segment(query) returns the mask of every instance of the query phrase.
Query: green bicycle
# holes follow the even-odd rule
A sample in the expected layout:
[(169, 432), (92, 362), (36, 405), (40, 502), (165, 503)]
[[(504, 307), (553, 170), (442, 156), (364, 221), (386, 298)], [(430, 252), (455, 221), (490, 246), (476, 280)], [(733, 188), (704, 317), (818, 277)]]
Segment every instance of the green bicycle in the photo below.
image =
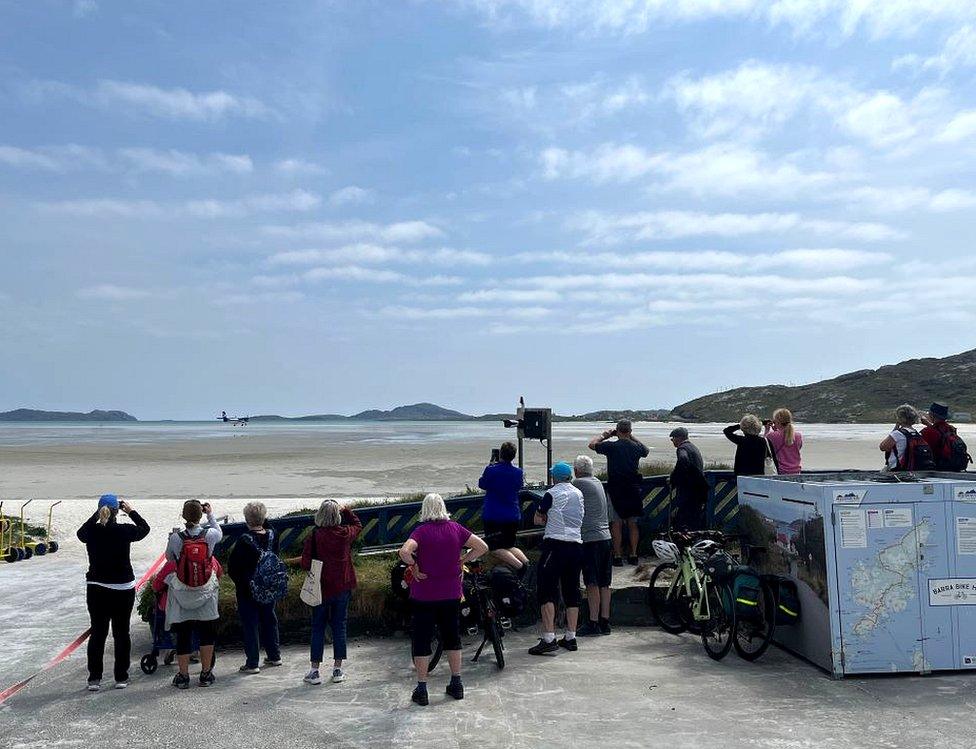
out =
[(713, 532), (672, 534), (672, 540), (658, 539), (652, 543), (656, 556), (663, 561), (652, 573), (649, 584), (650, 609), (661, 628), (674, 635), (687, 631), (700, 635), (705, 652), (714, 660), (721, 660), (732, 648), (736, 633), (735, 607), (732, 603), (732, 589), (727, 583), (714, 581), (703, 567), (704, 561), (722, 547), (723, 535)]

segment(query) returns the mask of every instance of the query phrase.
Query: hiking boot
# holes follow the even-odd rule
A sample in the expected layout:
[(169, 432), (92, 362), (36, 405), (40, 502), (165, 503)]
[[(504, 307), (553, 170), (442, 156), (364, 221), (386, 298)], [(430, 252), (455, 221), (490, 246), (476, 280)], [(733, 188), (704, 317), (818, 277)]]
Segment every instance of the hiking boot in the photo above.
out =
[(629, 556), (628, 559), (628, 564), (632, 566), (638, 566), (639, 562), (639, 560), (638, 556)]
[(266, 657), (263, 662), (263, 667), (277, 667), (282, 666), (282, 659), (270, 659)]
[(411, 700), (415, 703), (419, 705), (425, 706), (429, 704), (429, 697), (427, 689), (418, 685), (414, 690), (411, 696)]
[(568, 639), (564, 636), (558, 640), (558, 646), (566, 649), (567, 651), (574, 652), (578, 650), (578, 644), (576, 638)]
[(609, 619), (601, 619), (599, 623), (599, 629), (601, 635), (611, 635), (611, 627)]
[(446, 694), (452, 697), (456, 700), (462, 700), (464, 697), (464, 692), (463, 685), (459, 679), (456, 681), (452, 680), (446, 688)]
[(174, 677), (172, 683), (173, 686), (179, 689), (188, 689), (190, 685), (190, 679), (188, 674), (177, 673)]
[(590, 621), (586, 621), (583, 625), (577, 632), (577, 636), (589, 637), (602, 635), (600, 626), (598, 622)]
[(100, 690), (101, 685), (99, 680), (89, 680), (87, 683), (87, 691), (92, 692), (96, 692)]
[(260, 673), (260, 668), (256, 666), (251, 666), (244, 664), (239, 668), (239, 672), (243, 674), (252, 675)]
[(215, 681), (215, 677), (211, 669), (206, 671), (201, 671), (199, 678), (199, 683), (201, 687), (206, 687), (212, 685)]
[(303, 679), (304, 682), (313, 685), (320, 685), (322, 682), (322, 680), (318, 669), (312, 669), (306, 675)]
[(333, 670), (331, 679), (332, 683), (339, 683), (344, 682), (345, 676), (341, 668), (334, 668)]
[(127, 688), (129, 684), (127, 679), (125, 680), (115, 681), (114, 688), (117, 690), (121, 690)]
[(559, 646), (555, 640), (548, 642), (540, 638), (539, 643), (533, 647), (529, 648), (528, 653), (531, 655), (545, 655), (557, 651)]
[(615, 567), (621, 567), (623, 566), (623, 562), (622, 557), (616, 556), (614, 556), (612, 561), (612, 565)]

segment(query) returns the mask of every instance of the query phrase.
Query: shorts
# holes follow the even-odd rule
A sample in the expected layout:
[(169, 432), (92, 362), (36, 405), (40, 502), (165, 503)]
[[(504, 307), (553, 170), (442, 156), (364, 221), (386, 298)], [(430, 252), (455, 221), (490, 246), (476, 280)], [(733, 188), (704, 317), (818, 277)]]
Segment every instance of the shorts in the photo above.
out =
[(517, 545), (516, 535), (520, 525), (517, 521), (507, 522), (502, 522), (484, 521), (484, 526), (485, 540), (490, 550), (493, 551), (499, 549), (510, 549)]
[(620, 482), (614, 482), (607, 485), (608, 493), (613, 512), (615, 521), (642, 517), (644, 512), (643, 501), (643, 491), (640, 483)]
[(582, 556), (582, 573), (584, 585), (594, 585), (601, 588), (610, 587), (612, 579), (612, 545), (610, 540), (599, 540), (583, 543)]
[(580, 597), (579, 584), (582, 562), (582, 543), (545, 538), (542, 543), (542, 552), (538, 563), (537, 586), (539, 604), (558, 603), (560, 591), (566, 608), (578, 608)]
[(176, 655), (190, 655), (193, 651), (193, 636), (196, 635), (199, 648), (215, 645), (217, 619), (208, 621), (187, 621), (171, 624), (171, 630), (176, 636)]
[(412, 616), (412, 657), (426, 657), (431, 655), (431, 643), (436, 625), (444, 651), (461, 650), (460, 621), (460, 599), (434, 601), (418, 601), (411, 598)]

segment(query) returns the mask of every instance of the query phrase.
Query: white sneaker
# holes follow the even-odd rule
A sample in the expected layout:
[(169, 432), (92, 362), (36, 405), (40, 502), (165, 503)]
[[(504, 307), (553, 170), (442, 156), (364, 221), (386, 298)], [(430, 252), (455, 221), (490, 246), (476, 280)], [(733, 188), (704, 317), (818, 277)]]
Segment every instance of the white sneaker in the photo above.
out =
[(320, 685), (322, 682), (319, 671), (316, 669), (314, 669), (309, 671), (306, 675), (303, 680), (306, 683), (314, 685)]
[(87, 684), (87, 691), (92, 692), (96, 692), (100, 690), (100, 681), (89, 681)]
[(120, 690), (125, 689), (129, 685), (129, 681), (117, 681), (114, 685), (114, 689)]
[(239, 673), (251, 675), (260, 673), (260, 667), (250, 667), (245, 664), (239, 668)]
[(269, 667), (277, 667), (282, 665), (282, 659), (273, 660), (265, 658), (262, 666)]
[(343, 682), (345, 677), (343, 672), (341, 668), (334, 668), (331, 679), (332, 683), (339, 683)]

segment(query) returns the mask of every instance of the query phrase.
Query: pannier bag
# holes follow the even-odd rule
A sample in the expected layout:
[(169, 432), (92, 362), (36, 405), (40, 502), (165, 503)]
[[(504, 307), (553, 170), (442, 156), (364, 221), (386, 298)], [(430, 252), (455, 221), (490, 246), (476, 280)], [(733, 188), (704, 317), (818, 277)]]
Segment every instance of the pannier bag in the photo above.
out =
[(735, 560), (728, 554), (720, 551), (710, 557), (704, 564), (704, 570), (714, 582), (722, 582), (728, 579), (732, 573), (733, 569), (736, 565)]
[(520, 615), (524, 611), (528, 596), (523, 586), (514, 571), (504, 565), (499, 565), (490, 570), (490, 585), (494, 601), (499, 610), (504, 616), (513, 617)]
[(776, 626), (797, 624), (801, 618), (801, 606), (797, 586), (794, 581), (786, 577), (778, 575), (769, 575), (762, 577), (771, 588), (774, 596), (776, 611)]
[(762, 616), (762, 591), (760, 577), (751, 567), (741, 565), (734, 568), (733, 573), (732, 587), (733, 599), (737, 618), (748, 621), (754, 621)]

